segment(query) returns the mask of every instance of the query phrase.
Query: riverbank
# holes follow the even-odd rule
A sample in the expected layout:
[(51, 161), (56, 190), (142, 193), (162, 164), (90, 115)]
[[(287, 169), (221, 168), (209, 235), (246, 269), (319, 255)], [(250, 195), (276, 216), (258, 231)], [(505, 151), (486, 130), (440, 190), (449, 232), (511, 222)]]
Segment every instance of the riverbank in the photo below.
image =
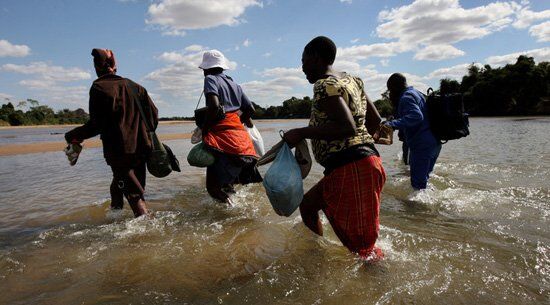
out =
[[(0, 126), (0, 130), (21, 129), (30, 128), (34, 129), (37, 128), (64, 128), (81, 126), (83, 124), (56, 124), (52, 125), (35, 125), (13, 126)], [(194, 124), (194, 121), (184, 120), (176, 120), (172, 121), (159, 121), (159, 125), (169, 125), (190, 124)], [(259, 123), (282, 122), (286, 122), (300, 120), (305, 120), (303, 119), (263, 119), (259, 120), (253, 120)]]
[[(34, 125), (12, 126), (0, 126), (0, 130), (18, 129), (33, 128), (60, 128), (75, 127), (83, 125), (81, 124), (54, 124), (52, 125)], [(182, 120), (178, 121), (159, 121), (159, 125), (168, 125), (187, 124), (194, 123), (193, 121), (189, 121)]]
[[(39, 143), (19, 144), (12, 144), (0, 146), (0, 156), (19, 155), (24, 154), (41, 153), (45, 152), (62, 151), (67, 144), (64, 142), (43, 142)], [(175, 133), (173, 134), (163, 134), (159, 135), (162, 141), (189, 139), (192, 135), (189, 133)], [(84, 148), (96, 148), (102, 146), (101, 140), (96, 138), (84, 141)]]
[[(9, 144), (0, 146), (0, 156), (6, 156), (38, 153), (51, 152), (59, 152), (63, 150), (67, 144), (63, 141), (52, 141), (50, 142), (22, 143), (20, 144)], [(192, 133), (164, 133), (166, 134), (159, 133), (158, 135), (162, 141), (191, 139)], [(84, 141), (83, 145), (85, 149), (93, 148), (97, 148), (102, 146), (101, 140), (98, 137), (90, 139)], [(261, 128), (260, 132), (269, 132), (274, 131), (274, 128)], [(165, 125), (172, 125), (170, 124), (162, 124)]]

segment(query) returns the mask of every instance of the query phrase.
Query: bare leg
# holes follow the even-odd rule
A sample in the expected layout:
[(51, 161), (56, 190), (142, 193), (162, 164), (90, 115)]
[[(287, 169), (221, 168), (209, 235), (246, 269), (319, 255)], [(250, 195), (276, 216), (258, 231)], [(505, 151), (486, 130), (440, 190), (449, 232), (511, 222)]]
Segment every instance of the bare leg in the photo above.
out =
[(306, 226), (312, 231), (317, 234), (321, 236), (323, 235), (323, 231), (322, 224), (319, 217), (319, 212), (325, 204), (322, 194), (322, 186), (319, 184), (317, 184), (309, 190), (305, 195), (300, 205), (300, 213), (303, 221)]
[(149, 215), (150, 213), (147, 208), (146, 204), (144, 200), (137, 196), (130, 196), (132, 197), (128, 197), (128, 200), (131, 208), (136, 218), (143, 215)]
[(207, 190), (210, 196), (219, 201), (227, 204), (230, 205), (232, 204), (227, 193), (223, 192), (221, 184), (218, 181), (216, 175), (211, 173), (209, 169), (207, 167), (206, 180), (206, 184)]

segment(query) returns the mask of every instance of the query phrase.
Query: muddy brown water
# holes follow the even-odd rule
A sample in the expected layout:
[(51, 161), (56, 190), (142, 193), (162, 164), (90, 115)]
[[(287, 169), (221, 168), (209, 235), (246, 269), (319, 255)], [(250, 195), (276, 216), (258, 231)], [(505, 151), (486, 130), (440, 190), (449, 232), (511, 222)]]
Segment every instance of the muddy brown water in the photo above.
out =
[[(390, 146), (379, 146), (388, 178), (383, 192), (379, 245), (387, 255), (382, 262), (367, 266), (344, 248), (326, 222), (326, 237), (316, 237), (303, 226), (298, 212), (288, 218), (276, 216), (260, 184), (240, 187), (234, 196), (235, 206), (228, 208), (212, 201), (206, 193), (204, 170), (187, 166), (185, 156), (192, 146), (188, 139), (168, 141), (183, 165), (183, 171), (161, 180), (148, 176), (146, 197), (155, 213), (154, 219), (133, 219), (129, 209), (117, 212), (109, 211), (108, 191), (111, 170), (105, 165), (100, 148), (86, 148), (76, 166), (71, 168), (61, 151), (0, 157), (0, 304), (433, 304), (550, 304), (550, 143), (550, 117), (519, 120), (512, 118), (476, 118), (471, 121), (472, 136), (445, 144), (427, 192), (413, 193), (409, 186), (406, 167), (401, 164), (399, 141)], [(0, 130), (1, 145), (57, 141), (66, 128)], [(267, 147), (279, 140), (277, 130), (306, 125), (307, 120), (259, 123)], [(322, 169), (317, 164), (303, 184), (307, 190), (322, 177)], [(162, 126), (161, 133), (190, 133), (193, 125)]]

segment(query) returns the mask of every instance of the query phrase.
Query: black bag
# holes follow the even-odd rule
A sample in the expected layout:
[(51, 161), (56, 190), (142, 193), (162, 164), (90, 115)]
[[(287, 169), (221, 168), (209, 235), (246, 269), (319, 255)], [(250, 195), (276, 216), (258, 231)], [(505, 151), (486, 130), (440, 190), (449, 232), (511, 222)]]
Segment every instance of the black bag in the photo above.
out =
[(128, 82), (128, 87), (131, 88), (131, 94), (143, 120), (148, 134), (152, 144), (152, 150), (147, 156), (146, 164), (149, 172), (154, 176), (160, 178), (167, 176), (174, 170), (180, 172), (179, 162), (168, 146), (162, 143), (156, 134), (152, 125), (145, 113), (138, 94), (137, 87)]
[[(194, 112), (194, 119), (197, 126), (198, 127), (202, 129), (203, 128), (206, 121), (206, 116), (208, 112), (208, 107), (197, 108), (203, 95), (203, 93), (202, 92), (200, 97), (198, 101), (197, 106)], [(225, 118), (225, 112), (223, 106), (220, 105), (220, 107), (218, 107), (215, 119), (215, 122), (219, 122)]]
[(458, 139), (469, 135), (469, 124), (468, 113), (465, 112), (463, 98), (462, 94), (457, 93), (449, 94), (436, 94), (431, 87), (427, 91), (427, 107), (431, 130), (437, 139), (443, 144), (450, 140)]

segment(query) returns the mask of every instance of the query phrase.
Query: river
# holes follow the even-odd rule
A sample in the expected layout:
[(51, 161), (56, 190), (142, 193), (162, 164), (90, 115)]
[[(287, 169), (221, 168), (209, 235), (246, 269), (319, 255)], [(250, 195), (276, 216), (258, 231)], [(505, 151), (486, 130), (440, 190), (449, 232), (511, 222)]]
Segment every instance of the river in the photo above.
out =
[[(122, 211), (110, 211), (108, 193), (112, 173), (102, 157), (101, 148), (84, 149), (76, 166), (70, 167), (62, 151), (0, 157), (0, 304), (412, 304), (550, 304), (550, 117), (535, 118), (472, 118), (470, 136), (444, 145), (427, 191), (414, 193), (409, 185), (407, 169), (400, 160), (400, 143), (379, 147), (388, 177), (382, 196), (379, 245), (386, 255), (383, 261), (368, 266), (348, 252), (337, 239), (324, 217), (325, 237), (317, 237), (305, 228), (297, 211), (289, 218), (277, 216), (271, 207), (261, 184), (238, 187), (233, 199), (236, 205), (229, 208), (211, 200), (205, 190), (205, 170), (187, 165), (186, 154), (192, 146), (188, 139), (167, 141), (182, 163), (182, 171), (161, 179), (148, 176), (146, 198), (155, 214), (153, 219), (134, 219), (128, 206)], [(0, 129), (0, 145), (61, 140), (66, 127)], [(263, 122), (258, 124), (268, 148), (278, 141), (278, 130), (308, 124), (304, 120)], [(322, 167), (315, 165), (304, 183), (306, 191), (322, 177)], [(160, 133), (191, 132), (192, 124), (162, 126)]]

